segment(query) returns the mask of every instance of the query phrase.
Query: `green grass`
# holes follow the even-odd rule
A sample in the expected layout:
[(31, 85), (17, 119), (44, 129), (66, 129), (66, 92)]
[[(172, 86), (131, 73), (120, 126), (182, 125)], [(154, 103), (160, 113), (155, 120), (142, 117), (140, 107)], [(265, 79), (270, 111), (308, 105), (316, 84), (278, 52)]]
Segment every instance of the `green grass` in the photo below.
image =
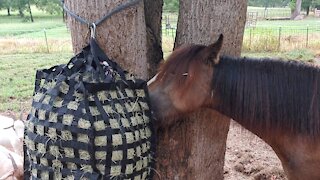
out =
[(72, 55), (71, 53), (57, 53), (53, 54), (34, 54), (0, 55), (0, 94), (0, 112), (9, 111), (20, 112), (22, 107), (29, 107), (34, 87), (35, 75), (37, 69), (48, 68), (54, 65), (59, 64), (67, 63)]
[(311, 16), (308, 17), (302, 20), (295, 20), (297, 21), (291, 20), (264, 20), (258, 21), (256, 26), (258, 27), (271, 28), (287, 27), (294, 28), (306, 28), (307, 26), (312, 27), (319, 27), (320, 25), (320, 18)]
[(297, 49), (295, 50), (294, 50), (286, 52), (268, 52), (256, 53), (244, 52), (241, 54), (242, 56), (251, 57), (255, 57), (260, 58), (264, 57), (275, 58), (280, 58), (284, 60), (295, 60), (307, 62), (313, 62), (314, 59), (317, 53), (318, 52), (307, 49)]

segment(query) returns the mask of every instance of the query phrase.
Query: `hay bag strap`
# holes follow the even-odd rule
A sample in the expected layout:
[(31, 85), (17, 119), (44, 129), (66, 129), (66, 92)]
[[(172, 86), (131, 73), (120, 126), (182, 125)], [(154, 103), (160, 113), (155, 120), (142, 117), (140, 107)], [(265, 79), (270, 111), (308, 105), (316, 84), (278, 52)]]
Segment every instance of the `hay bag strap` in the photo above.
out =
[(51, 68), (37, 71), (36, 76), (35, 87), (31, 110), (26, 124), (24, 149), (25, 179), (109, 179), (128, 179), (139, 180), (152, 179), (154, 166), (155, 148), (153, 125), (153, 120), (146, 82), (138, 78), (124, 70), (107, 56), (98, 45), (94, 37), (91, 37), (89, 45), (76, 55), (66, 64), (57, 65)]

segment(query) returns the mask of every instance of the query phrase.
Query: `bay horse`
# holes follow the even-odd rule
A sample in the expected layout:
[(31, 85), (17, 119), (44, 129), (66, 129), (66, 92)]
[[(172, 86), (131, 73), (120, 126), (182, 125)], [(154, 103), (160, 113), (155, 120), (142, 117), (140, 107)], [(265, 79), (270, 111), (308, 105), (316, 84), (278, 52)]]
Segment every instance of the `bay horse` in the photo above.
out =
[(174, 51), (160, 68), (157, 75), (148, 83), (151, 102), (159, 127), (168, 127), (176, 123), (179, 117), (202, 108), (211, 108), (235, 120), (244, 127), (258, 136), (271, 146), (281, 161), (285, 172), (290, 180), (320, 180), (320, 174), (320, 69), (315, 66), (295, 61), (287, 61), (264, 58), (236, 58), (219, 55), (223, 42), (223, 34), (215, 43), (207, 46), (201, 45), (189, 45), (181, 47)]

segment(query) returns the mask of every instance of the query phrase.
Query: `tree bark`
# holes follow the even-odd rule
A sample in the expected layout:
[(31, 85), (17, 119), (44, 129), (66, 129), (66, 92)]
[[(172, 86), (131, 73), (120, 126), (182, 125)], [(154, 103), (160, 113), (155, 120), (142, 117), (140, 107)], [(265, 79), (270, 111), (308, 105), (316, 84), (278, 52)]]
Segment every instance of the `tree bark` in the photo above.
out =
[(146, 23), (147, 33), (147, 58), (151, 60), (149, 66), (150, 64), (149, 71), (149, 75), (154, 76), (156, 73), (157, 67), (161, 60), (163, 60), (162, 43), (162, 35), (161, 37), (162, 28), (161, 24), (162, 16), (163, 0), (144, 0), (145, 19)]
[[(120, 12), (107, 19), (104, 23), (97, 27), (97, 31), (96, 38), (101, 47), (111, 59), (115, 60), (121, 66), (132, 73), (136, 74), (138, 78), (146, 79), (152, 75), (154, 65), (149, 65), (159, 61), (160, 55), (155, 58), (151, 56), (154, 52), (160, 54), (162, 49), (150, 48), (148, 43), (151, 42), (156, 44), (161, 43), (160, 36), (161, 31), (157, 29), (160, 25), (160, 20), (154, 21), (154, 25), (150, 25), (152, 33), (156, 40), (150, 40), (151, 36), (147, 34), (147, 27), (146, 22), (151, 23), (151, 22), (145, 15), (144, 1), (141, 1), (136, 5)], [(119, 5), (128, 2), (127, 0), (91, 0), (93, 1), (81, 0), (75, 1), (67, 0), (66, 4), (69, 9), (87, 20), (93, 22), (101, 18), (106, 14)], [(90, 36), (88, 27), (85, 25), (80, 23), (70, 16), (67, 16), (67, 23), (71, 31), (73, 48), (75, 53), (79, 52), (83, 47), (87, 45)], [(149, 13), (151, 19), (161, 19), (161, 13)], [(160, 2), (159, 0), (152, 2), (151, 1), (145, 6), (153, 6), (157, 7), (156, 2)]]
[[(202, 110), (193, 114), (187, 119), (182, 121), (177, 125), (168, 129), (158, 132), (158, 148), (157, 169), (163, 179), (188, 180), (203, 179), (213, 179), (218, 180), (223, 178), (224, 154), (225, 154), (226, 140), (229, 127), (229, 119), (215, 111), (206, 110)], [(237, 1), (217, 0), (180, 0), (180, 8), (175, 48), (185, 43), (209, 44), (215, 41), (220, 33), (224, 34), (225, 39), (222, 51), (222, 54), (236, 56), (240, 56), (246, 16), (247, 4), (246, 0)]]
[(293, 20), (298, 16), (300, 15), (301, 11), (302, 0), (296, 0), (295, 10), (293, 11), (290, 19)]

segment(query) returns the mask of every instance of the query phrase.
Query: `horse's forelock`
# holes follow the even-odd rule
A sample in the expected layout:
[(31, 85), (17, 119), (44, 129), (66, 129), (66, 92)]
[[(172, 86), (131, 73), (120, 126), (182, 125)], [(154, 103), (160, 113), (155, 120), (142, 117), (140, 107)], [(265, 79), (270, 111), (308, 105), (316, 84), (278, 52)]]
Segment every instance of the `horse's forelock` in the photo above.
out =
[(200, 45), (185, 45), (181, 47), (180, 47), (174, 51), (173, 52), (168, 58), (164, 64), (160, 67), (159, 72), (156, 79), (160, 79), (164, 80), (168, 79), (170, 74), (175, 74), (174, 79), (175, 77), (174, 81), (180, 81), (181, 79), (185, 79), (185, 74), (188, 73), (189, 65), (194, 61), (199, 60), (201, 56), (198, 56), (199, 54), (206, 46)]

